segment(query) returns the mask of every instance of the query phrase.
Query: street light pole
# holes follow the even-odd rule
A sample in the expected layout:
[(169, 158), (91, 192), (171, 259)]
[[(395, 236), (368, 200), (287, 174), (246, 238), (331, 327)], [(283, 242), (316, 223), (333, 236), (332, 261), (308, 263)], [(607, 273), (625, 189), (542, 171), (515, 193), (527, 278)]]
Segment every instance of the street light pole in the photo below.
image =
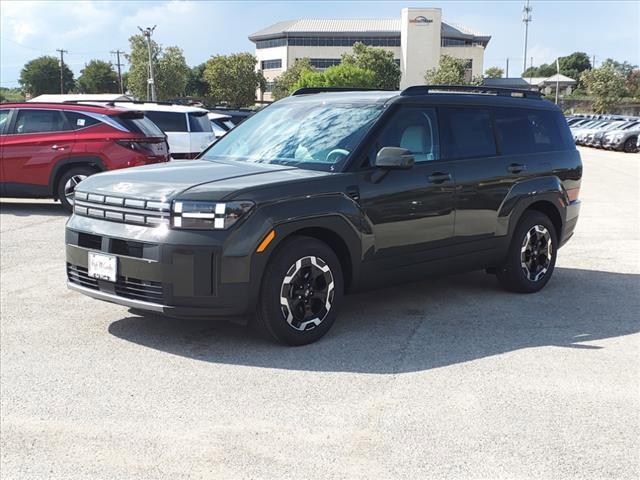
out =
[(142, 34), (147, 39), (148, 53), (149, 70), (148, 83), (148, 98), (152, 101), (156, 101), (156, 96), (154, 76), (153, 67), (152, 57), (151, 42), (151, 37), (156, 27), (156, 24), (152, 27), (148, 27), (144, 29), (140, 27), (138, 27)]
[(524, 43), (523, 64), (523, 72), (526, 70), (527, 58), (528, 29), (528, 25), (532, 20), (531, 11), (532, 13), (532, 8), (529, 4), (529, 0), (526, 0), (523, 8), (522, 19), (525, 25)]

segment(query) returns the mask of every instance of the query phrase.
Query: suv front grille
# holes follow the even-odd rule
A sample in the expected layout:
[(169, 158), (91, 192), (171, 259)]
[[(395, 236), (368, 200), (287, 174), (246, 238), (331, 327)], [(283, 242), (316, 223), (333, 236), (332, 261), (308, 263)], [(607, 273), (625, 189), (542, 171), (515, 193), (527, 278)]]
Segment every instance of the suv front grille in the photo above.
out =
[(153, 201), (89, 193), (76, 191), (74, 197), (74, 214), (102, 219), (116, 222), (140, 225), (149, 225), (154, 226), (162, 224), (169, 224), (170, 210), (170, 204), (166, 202)]
[[(164, 290), (161, 282), (147, 281), (129, 277), (118, 276), (116, 282), (112, 284), (115, 294), (122, 297), (154, 303), (163, 303), (164, 295)], [(101, 289), (97, 279), (88, 276), (88, 272), (87, 268), (67, 263), (67, 275), (70, 282), (90, 289), (97, 290)]]

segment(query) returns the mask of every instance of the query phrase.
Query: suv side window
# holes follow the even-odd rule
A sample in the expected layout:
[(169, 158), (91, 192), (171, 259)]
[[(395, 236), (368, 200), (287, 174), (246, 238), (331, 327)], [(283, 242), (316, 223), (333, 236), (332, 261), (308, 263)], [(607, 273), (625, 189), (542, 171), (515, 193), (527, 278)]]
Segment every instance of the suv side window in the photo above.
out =
[(439, 147), (439, 134), (437, 116), (435, 108), (419, 107), (401, 107), (388, 121), (385, 127), (375, 142), (375, 150), (372, 154), (371, 165), (377, 153), (381, 148), (390, 146), (405, 148), (414, 154), (416, 163), (438, 160), (440, 156)]
[(449, 159), (457, 159), (479, 157), (488, 157), (497, 155), (496, 145), (490, 111), (480, 108), (463, 108), (449, 107), (440, 109), (443, 126), (443, 147)]
[(164, 132), (188, 132), (186, 117), (185, 113), (173, 112), (151, 111), (145, 111), (145, 116), (150, 119)]
[(518, 108), (495, 108), (494, 110), (497, 132), (501, 141), (502, 153), (506, 155), (544, 152), (565, 149), (565, 142), (561, 134), (563, 126), (558, 124), (557, 112), (546, 110), (534, 110)]
[(0, 111), (0, 135), (5, 134), (5, 131), (8, 127), (9, 116), (10, 110), (8, 109), (3, 109), (1, 110)]
[(100, 121), (96, 119), (83, 114), (78, 112), (66, 111), (64, 113), (73, 130), (77, 130), (91, 126), (101, 123)]
[(15, 126), (15, 134), (22, 134), (56, 132), (71, 130), (70, 126), (66, 122), (60, 110), (46, 109), (39, 110), (35, 109), (19, 109), (17, 115)]

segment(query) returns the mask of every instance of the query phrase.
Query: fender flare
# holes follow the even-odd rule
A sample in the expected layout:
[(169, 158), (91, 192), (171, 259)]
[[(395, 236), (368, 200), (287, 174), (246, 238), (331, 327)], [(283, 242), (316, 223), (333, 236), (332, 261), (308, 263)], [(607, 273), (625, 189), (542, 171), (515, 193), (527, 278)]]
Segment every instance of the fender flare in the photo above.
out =
[(82, 165), (95, 166), (101, 172), (107, 170), (102, 159), (98, 156), (79, 156), (73, 157), (73, 156), (64, 159), (56, 163), (51, 172), (49, 180), (49, 185), (48, 187), (52, 195), (55, 197), (57, 192), (56, 193), (57, 180), (62, 171), (67, 169), (70, 166), (84, 166)]
[(566, 207), (569, 202), (567, 194), (560, 179), (555, 176), (546, 176), (520, 182), (514, 185), (500, 207), (498, 215), (497, 235), (505, 235), (510, 239), (523, 213), (533, 204), (541, 201), (552, 204), (561, 221), (560, 229), (557, 233), (560, 240), (566, 216)]

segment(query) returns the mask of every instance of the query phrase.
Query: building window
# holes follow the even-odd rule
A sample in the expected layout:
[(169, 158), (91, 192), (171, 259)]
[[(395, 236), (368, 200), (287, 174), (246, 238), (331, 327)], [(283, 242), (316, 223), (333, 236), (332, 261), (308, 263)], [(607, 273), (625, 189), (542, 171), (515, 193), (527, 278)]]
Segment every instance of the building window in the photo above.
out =
[(269, 48), (287, 45), (292, 46), (344, 46), (348, 47), (353, 46), (356, 42), (360, 42), (366, 45), (386, 47), (400, 47), (400, 36), (383, 37), (345, 36), (298, 36), (292, 37), (256, 41), (256, 48), (260, 49), (265, 48)]
[(271, 48), (276, 47), (283, 46), (287, 45), (286, 38), (276, 38), (278, 39), (260, 40), (256, 41), (256, 48), (260, 49), (265, 48)]
[(278, 59), (274, 60), (265, 60), (261, 62), (261, 66), (262, 70), (274, 69), (278, 69), (282, 68), (282, 61), (281, 59)]
[(270, 82), (266, 82), (264, 91), (265, 93), (269, 93), (273, 92), (273, 90), (275, 82), (271, 81)]
[(329, 59), (315, 58), (311, 58), (310, 61), (311, 65), (315, 68), (320, 69), (324, 69), (328, 68), (332, 66), (338, 65), (342, 62), (341, 61), (340, 59)]
[(441, 47), (457, 47), (478, 46), (487, 46), (483, 43), (478, 41), (443, 37), (441, 40)]

